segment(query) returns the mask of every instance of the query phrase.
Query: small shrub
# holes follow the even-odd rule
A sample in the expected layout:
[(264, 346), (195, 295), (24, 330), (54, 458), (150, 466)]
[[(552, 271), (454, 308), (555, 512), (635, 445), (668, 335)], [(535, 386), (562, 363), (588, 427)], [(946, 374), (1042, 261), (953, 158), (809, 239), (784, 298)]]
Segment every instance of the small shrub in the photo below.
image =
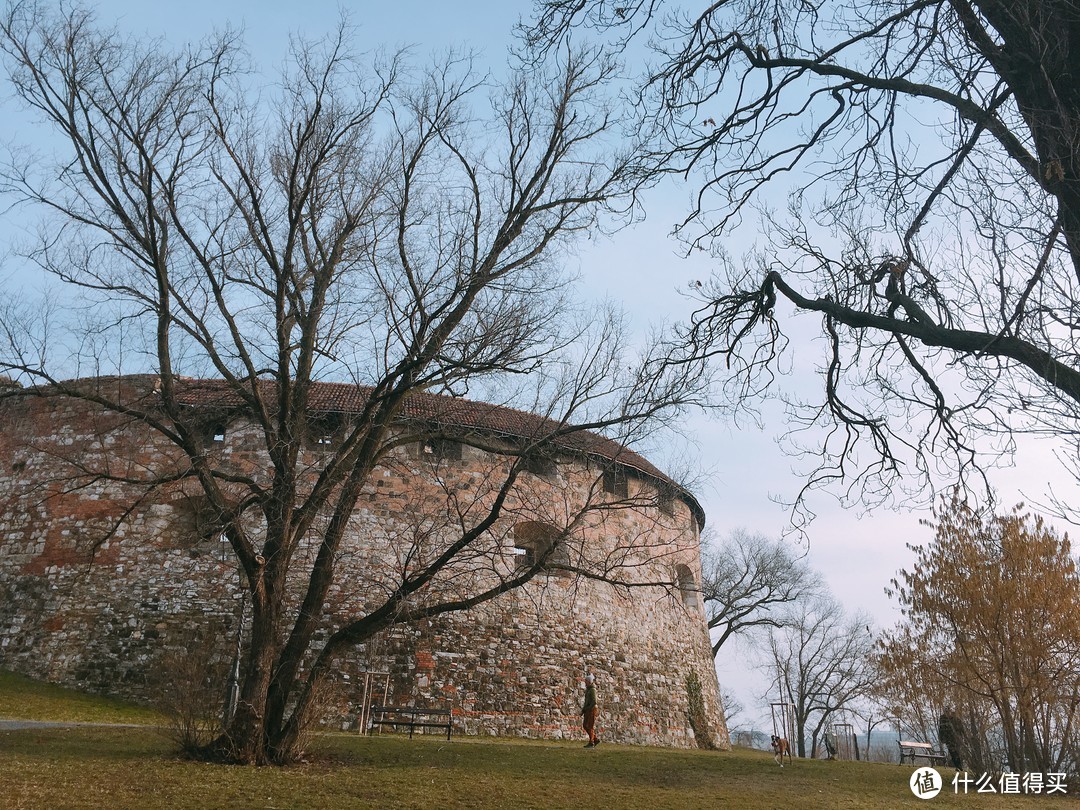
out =
[(342, 686), (338, 680), (331, 675), (319, 679), (314, 685), (308, 712), (300, 720), (295, 744), (286, 757), (287, 760), (302, 760), (310, 750), (313, 735), (319, 731), (329, 720), (334, 719), (340, 724), (342, 713), (341, 707), (345, 700)]
[(193, 756), (220, 734), (231, 660), (224, 638), (196, 630), (189, 633), (160, 658), (160, 671), (156, 680), (156, 706), (169, 720), (170, 736), (184, 754)]

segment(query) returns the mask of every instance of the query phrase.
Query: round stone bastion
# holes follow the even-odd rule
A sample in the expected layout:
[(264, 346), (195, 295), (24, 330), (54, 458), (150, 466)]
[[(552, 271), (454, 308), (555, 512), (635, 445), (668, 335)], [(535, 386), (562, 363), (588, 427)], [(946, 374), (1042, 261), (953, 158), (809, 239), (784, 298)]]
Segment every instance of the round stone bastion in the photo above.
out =
[[(442, 586), (448, 592), (543, 564), (534, 578), (474, 607), (389, 626), (337, 659), (321, 708), (325, 728), (361, 732), (370, 729), (372, 704), (451, 710), (455, 733), (585, 741), (580, 727), (585, 675), (596, 675), (601, 740), (676, 747), (729, 747), (701, 593), (700, 533), (705, 517), (695, 497), (639, 455), (607, 437), (585, 432), (547, 441), (523, 469), (497, 521), (486, 531), (484, 553), (455, 570)], [(90, 399), (0, 382), (0, 668), (80, 689), (172, 707), (195, 702), (219, 711), (236, 656), (243, 655), (250, 618), (246, 582), (224, 534), (213, 528), (177, 447), (144, 419), (101, 407)], [(420, 392), (409, 398), (391, 432), (396, 437), (369, 476), (348, 525), (317, 641), (379, 600), (397, 571), (438, 543), (451, 526), (445, 515), (462, 515), (522, 453), (506, 455), (550, 420), (517, 409)], [(206, 413), (206, 447), (222, 470), (255, 477), (268, 467), (263, 434), (215, 381), (180, 379), (180, 401), (194, 413)], [(363, 407), (369, 388), (318, 382), (312, 392), (311, 433), (297, 468), (314, 478), (337, 430)], [(85, 390), (108, 388), (110, 402), (131, 402), (144, 414), (160, 391), (160, 380), (150, 374), (74, 381)], [(295, 562), (300, 584), (317, 551), (314, 542)], [(298, 585), (285, 614), (292, 617), (302, 594)], [(160, 482), (150, 490), (140, 484), (150, 472)], [(437, 420), (441, 436), (424, 439)]]

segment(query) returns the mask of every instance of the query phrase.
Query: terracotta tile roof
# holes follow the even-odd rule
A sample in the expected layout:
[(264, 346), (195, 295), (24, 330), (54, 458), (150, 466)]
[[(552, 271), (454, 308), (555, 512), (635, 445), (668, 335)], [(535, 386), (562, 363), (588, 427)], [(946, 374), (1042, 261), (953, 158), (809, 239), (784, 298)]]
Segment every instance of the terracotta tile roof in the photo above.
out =
[[(540, 439), (551, 437), (550, 442), (561, 449), (615, 462), (675, 487), (697, 517), (700, 524), (704, 524), (704, 513), (694, 497), (642, 456), (611, 439), (587, 430), (574, 430), (559, 434), (568, 427), (555, 420), (504, 406), (418, 391), (406, 398), (402, 413), (403, 418), (435, 422), (457, 429), (472, 429), (504, 436), (526, 439)], [(350, 414), (360, 412), (367, 403), (372, 387), (340, 383), (314, 383), (310, 396), (310, 407), (313, 412)], [(176, 392), (180, 403), (191, 406), (239, 407), (243, 404), (238, 393), (221, 380), (181, 379)]]

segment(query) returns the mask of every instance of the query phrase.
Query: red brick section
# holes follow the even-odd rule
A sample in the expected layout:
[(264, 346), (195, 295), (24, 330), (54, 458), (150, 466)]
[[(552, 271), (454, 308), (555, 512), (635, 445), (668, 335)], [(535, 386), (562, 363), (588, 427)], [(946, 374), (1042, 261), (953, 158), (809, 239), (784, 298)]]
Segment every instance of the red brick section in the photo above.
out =
[(415, 656), (417, 669), (423, 671), (434, 671), (435, 667), (435, 660), (431, 651), (423, 649), (417, 649)]

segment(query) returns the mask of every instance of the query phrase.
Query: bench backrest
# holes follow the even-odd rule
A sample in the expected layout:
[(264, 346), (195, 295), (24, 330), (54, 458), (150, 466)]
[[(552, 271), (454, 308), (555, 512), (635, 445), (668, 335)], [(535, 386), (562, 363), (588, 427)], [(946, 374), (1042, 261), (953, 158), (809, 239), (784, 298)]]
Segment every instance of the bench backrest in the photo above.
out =
[(452, 717), (453, 709), (447, 709), (425, 708), (406, 706), (394, 706), (373, 704), (371, 708), (372, 712), (382, 714), (404, 714), (416, 716), (437, 716)]
[(910, 741), (901, 741), (897, 744), (902, 748), (908, 748), (926, 750), (928, 751), (933, 749), (933, 747), (930, 743)]

